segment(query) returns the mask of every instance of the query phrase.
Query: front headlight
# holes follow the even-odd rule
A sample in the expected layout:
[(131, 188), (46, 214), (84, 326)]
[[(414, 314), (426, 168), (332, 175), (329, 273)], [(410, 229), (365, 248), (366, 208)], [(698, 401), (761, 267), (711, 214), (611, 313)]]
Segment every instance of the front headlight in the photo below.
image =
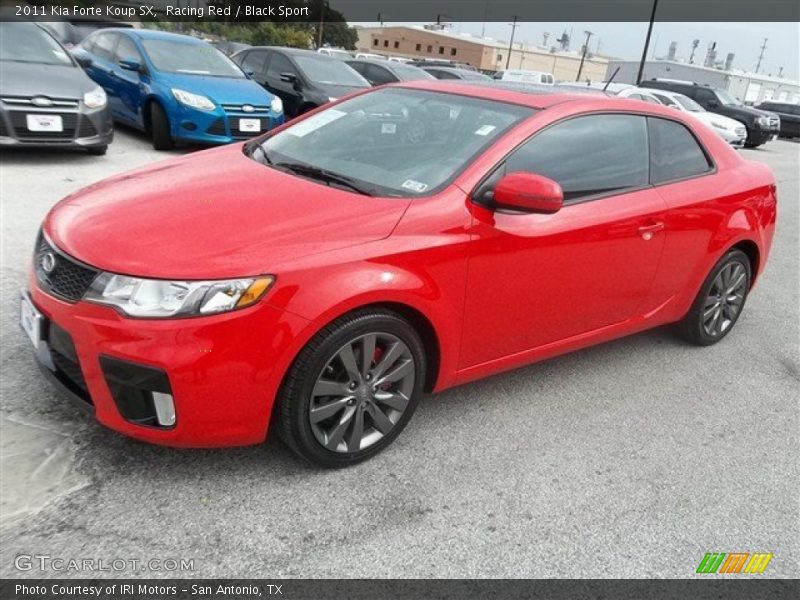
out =
[(114, 306), (131, 317), (150, 318), (164, 318), (208, 315), (226, 312), (252, 305), (262, 297), (274, 282), (274, 276), (212, 281), (174, 281), (137, 278), (109, 273), (103, 273), (95, 279), (83, 300)]
[(84, 94), (83, 99), (84, 104), (89, 108), (99, 108), (105, 106), (107, 102), (107, 96), (103, 88), (99, 86)]
[(329, 97), (328, 100), (330, 102), (334, 102), (338, 100), (338, 97)]
[(283, 112), (283, 104), (281, 98), (277, 96), (274, 96), (271, 102), (270, 107), (273, 113), (279, 113)]
[(768, 127), (769, 125), (769, 117), (765, 116), (760, 116), (757, 120), (758, 125), (762, 127)]
[(208, 111), (214, 110), (215, 104), (210, 99), (205, 96), (188, 92), (174, 87), (171, 91), (176, 99), (183, 104), (196, 109)]

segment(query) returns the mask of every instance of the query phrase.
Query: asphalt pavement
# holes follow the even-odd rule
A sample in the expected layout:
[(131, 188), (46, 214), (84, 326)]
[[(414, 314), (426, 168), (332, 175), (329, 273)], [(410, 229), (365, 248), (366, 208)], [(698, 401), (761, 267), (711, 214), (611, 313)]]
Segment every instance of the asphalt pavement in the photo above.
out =
[[(705, 552), (771, 552), (774, 556), (764, 576), (800, 577), (800, 300), (799, 143), (778, 140), (742, 155), (771, 165), (779, 185), (779, 223), (770, 261), (733, 333), (713, 348), (686, 345), (665, 327), (426, 397), (406, 430), (388, 450), (368, 462), (346, 470), (320, 471), (303, 464), (275, 439), (253, 448), (196, 451), (155, 447), (132, 441), (95, 424), (54, 392), (36, 369), (29, 343), (18, 324), (18, 300), (40, 221), (56, 200), (99, 179), (179, 153), (156, 153), (141, 135), (122, 130), (104, 158), (64, 151), (0, 152), (0, 191), (2, 196), (1, 381), (0, 577), (110, 576), (279, 577), (692, 577)], [(162, 561), (158, 572), (134, 567), (100, 572), (20, 570), (18, 557), (39, 555), (68, 559)], [(193, 562), (194, 571), (171, 571), (167, 558)]]

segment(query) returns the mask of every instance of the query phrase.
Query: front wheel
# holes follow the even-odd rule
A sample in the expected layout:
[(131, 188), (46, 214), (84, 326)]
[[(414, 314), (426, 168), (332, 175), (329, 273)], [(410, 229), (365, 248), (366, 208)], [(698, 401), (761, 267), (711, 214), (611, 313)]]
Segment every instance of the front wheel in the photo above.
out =
[(426, 368), (424, 349), (419, 335), (409, 323), (393, 312), (381, 310), (362, 310), (343, 317), (325, 328), (303, 349), (290, 370), (279, 395), (279, 409), (276, 414), (280, 436), (294, 452), (314, 464), (324, 467), (344, 467), (364, 460), (379, 452), (391, 443), (408, 423), (423, 391)]
[(152, 143), (155, 150), (168, 150), (174, 148), (174, 141), (171, 136), (169, 119), (161, 105), (157, 102), (152, 102), (150, 108)]
[(679, 326), (683, 336), (691, 342), (703, 346), (711, 345), (718, 342), (730, 332), (741, 314), (750, 288), (752, 275), (749, 258), (743, 251), (734, 249), (725, 254), (715, 266), (705, 281), (689, 312)]

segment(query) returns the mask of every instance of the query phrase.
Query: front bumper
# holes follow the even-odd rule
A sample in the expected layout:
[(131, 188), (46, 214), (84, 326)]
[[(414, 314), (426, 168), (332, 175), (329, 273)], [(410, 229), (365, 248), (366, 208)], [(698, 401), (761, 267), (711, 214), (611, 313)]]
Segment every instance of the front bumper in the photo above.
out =
[[(80, 405), (93, 412), (100, 423), (123, 434), (150, 443), (183, 447), (239, 446), (259, 443), (266, 438), (272, 406), (285, 371), (294, 355), (300, 334), (310, 323), (305, 319), (279, 310), (261, 302), (250, 308), (221, 315), (185, 319), (151, 320), (126, 318), (111, 308), (80, 301), (74, 304), (52, 297), (40, 289), (32, 272), (29, 278), (29, 297), (47, 321), (36, 359), (50, 381)], [(116, 382), (108, 369), (108, 359), (164, 374), (174, 401), (176, 420), (173, 426), (161, 427), (146, 419), (135, 418), (112, 391)], [(54, 331), (62, 332), (60, 341), (52, 339)]]
[[(38, 147), (62, 147), (85, 148), (108, 146), (113, 140), (113, 122), (107, 106), (99, 109), (60, 107), (43, 108), (30, 105), (20, 105), (1, 103), (0, 108), (0, 146), (11, 147), (23, 146)], [(28, 130), (26, 118), (31, 114), (54, 115), (62, 117), (63, 132), (34, 132)]]
[[(267, 132), (284, 123), (284, 113), (274, 113), (266, 107), (259, 107), (253, 112), (245, 112), (239, 105), (225, 105), (212, 111), (203, 111), (191, 108), (179, 104), (174, 114), (170, 116), (172, 134), (173, 138), (188, 142), (206, 144), (225, 144), (250, 139)], [(251, 121), (258, 120), (259, 124), (257, 130), (243, 131), (240, 126), (240, 119)]]

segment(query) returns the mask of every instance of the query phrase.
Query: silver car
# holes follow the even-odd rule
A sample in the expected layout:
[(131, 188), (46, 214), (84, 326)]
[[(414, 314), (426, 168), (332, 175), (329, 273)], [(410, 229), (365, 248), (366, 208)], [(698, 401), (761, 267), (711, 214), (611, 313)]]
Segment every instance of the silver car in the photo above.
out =
[(0, 22), (0, 146), (58, 146), (83, 148), (92, 154), (104, 154), (113, 138), (113, 124), (105, 91), (88, 77), (75, 59), (45, 30), (33, 23), (18, 21)]

